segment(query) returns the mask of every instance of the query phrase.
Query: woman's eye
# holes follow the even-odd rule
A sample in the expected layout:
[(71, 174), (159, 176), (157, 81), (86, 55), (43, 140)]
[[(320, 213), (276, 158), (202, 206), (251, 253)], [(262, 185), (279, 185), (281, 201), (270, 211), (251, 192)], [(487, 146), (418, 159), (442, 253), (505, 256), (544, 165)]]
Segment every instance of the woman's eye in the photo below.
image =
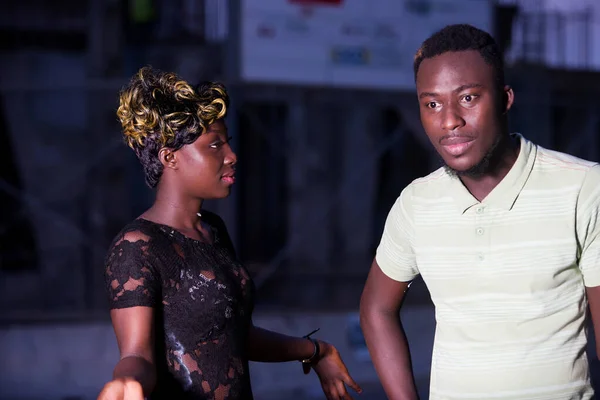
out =
[(208, 146), (211, 148), (216, 149), (217, 149), (221, 147), (227, 143), (229, 143), (232, 138), (233, 137), (227, 137), (227, 138), (225, 141), (221, 140), (214, 142)]

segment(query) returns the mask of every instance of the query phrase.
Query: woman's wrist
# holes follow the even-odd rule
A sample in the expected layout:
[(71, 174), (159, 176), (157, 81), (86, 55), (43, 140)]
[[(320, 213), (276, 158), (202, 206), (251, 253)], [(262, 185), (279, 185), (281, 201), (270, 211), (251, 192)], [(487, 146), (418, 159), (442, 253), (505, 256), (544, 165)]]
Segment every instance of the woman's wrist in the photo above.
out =
[(300, 362), (310, 364), (316, 362), (320, 357), (322, 351), (321, 348), (321, 344), (315, 339), (308, 337), (304, 339), (312, 345), (312, 351), (309, 353), (305, 353), (310, 355), (301, 359)]
[(332, 345), (322, 340), (318, 340), (319, 345), (320, 349), (319, 356), (318, 354), (318, 359), (320, 359), (326, 356), (330, 353)]
[(321, 329), (318, 328), (302, 337), (312, 344), (312, 352), (308, 356), (301, 359), (301, 363), (310, 364), (317, 362), (323, 355), (327, 344), (324, 342), (310, 337)]

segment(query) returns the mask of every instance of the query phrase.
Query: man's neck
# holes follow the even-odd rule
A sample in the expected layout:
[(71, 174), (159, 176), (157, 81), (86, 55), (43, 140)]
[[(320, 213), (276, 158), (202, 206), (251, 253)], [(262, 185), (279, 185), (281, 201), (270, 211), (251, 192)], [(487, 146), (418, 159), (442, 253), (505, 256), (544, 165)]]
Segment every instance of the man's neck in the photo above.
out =
[(501, 182), (511, 169), (518, 158), (520, 147), (520, 143), (517, 138), (508, 137), (497, 147), (497, 152), (492, 161), (489, 171), (477, 176), (472, 176), (466, 175), (460, 176), (462, 183), (477, 200), (481, 201), (488, 196), (495, 187)]

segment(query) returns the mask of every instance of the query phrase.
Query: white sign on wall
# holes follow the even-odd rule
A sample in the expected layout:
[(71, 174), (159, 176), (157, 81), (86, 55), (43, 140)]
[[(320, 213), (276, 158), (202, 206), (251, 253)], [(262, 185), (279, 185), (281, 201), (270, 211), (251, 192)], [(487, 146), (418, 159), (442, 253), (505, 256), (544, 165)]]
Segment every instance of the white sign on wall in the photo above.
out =
[(241, 53), (240, 61), (241, 79), (246, 82), (279, 83), (286, 84), (404, 90), (414, 88), (412, 64), (413, 56), (424, 39), (446, 25), (454, 23), (469, 23), (487, 31), (491, 29), (491, 2), (487, 0), (241, 0)]

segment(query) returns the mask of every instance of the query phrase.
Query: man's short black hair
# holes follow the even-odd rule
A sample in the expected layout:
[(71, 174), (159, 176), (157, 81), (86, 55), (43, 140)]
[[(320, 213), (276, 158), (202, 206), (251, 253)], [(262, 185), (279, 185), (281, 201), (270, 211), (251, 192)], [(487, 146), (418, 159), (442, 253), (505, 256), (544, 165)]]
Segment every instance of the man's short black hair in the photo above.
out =
[(478, 51), (486, 63), (493, 67), (497, 82), (501, 88), (504, 87), (504, 63), (502, 54), (496, 42), (490, 34), (471, 25), (465, 24), (456, 24), (447, 26), (426, 39), (416, 53), (414, 59), (414, 69), (415, 81), (421, 63), (424, 59), (428, 59), (449, 52), (455, 52), (473, 50)]

